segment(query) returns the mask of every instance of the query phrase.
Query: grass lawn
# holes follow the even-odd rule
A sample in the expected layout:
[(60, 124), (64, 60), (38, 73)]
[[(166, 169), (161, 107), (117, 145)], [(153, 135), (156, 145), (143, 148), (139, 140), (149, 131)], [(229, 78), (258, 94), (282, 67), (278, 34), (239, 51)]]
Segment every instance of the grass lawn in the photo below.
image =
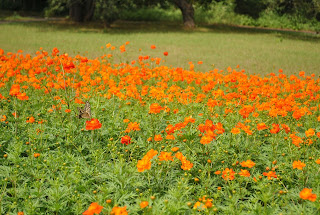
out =
[[(193, 31), (183, 30), (181, 25), (175, 24), (127, 22), (119, 22), (114, 24), (112, 29), (104, 30), (100, 27), (87, 25), (81, 26), (63, 22), (56, 22), (40, 23), (12, 23), (0, 24), (0, 47), (7, 52), (15, 52), (21, 48), (26, 53), (34, 54), (41, 47), (48, 51), (55, 47), (71, 56), (79, 54), (92, 58), (106, 54), (105, 49), (101, 50), (100, 47), (108, 43), (118, 46), (129, 40), (131, 45), (127, 47), (126, 60), (137, 59), (139, 54), (143, 55), (147, 54), (156, 57), (163, 57), (164, 50), (169, 53), (165, 64), (169, 66), (188, 68), (190, 60), (194, 62), (203, 61), (203, 65), (198, 65), (196, 69), (202, 71), (210, 71), (213, 67), (224, 70), (230, 65), (233, 69), (238, 65), (247, 72), (265, 75), (283, 69), (286, 74), (295, 74), (302, 70), (309, 74), (313, 73), (318, 75), (320, 66), (320, 37), (312, 34), (251, 29), (246, 29), (221, 25), (201, 26)], [(156, 45), (157, 49), (150, 51), (150, 45)]]

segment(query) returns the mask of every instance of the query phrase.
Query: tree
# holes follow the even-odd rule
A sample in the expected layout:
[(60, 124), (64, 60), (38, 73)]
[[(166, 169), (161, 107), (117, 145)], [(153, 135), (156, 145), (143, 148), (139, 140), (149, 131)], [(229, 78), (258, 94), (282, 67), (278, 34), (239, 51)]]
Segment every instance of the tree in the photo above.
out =
[(186, 0), (174, 0), (175, 5), (181, 10), (183, 19), (184, 26), (188, 28), (194, 28), (195, 26), (194, 13), (194, 9), (192, 3), (193, 2), (189, 2)]
[(69, 11), (69, 15), (72, 20), (78, 22), (84, 22), (92, 20), (94, 14), (95, 4), (95, 0), (87, 0), (83, 1), (79, 0), (73, 0), (75, 1), (70, 1)]

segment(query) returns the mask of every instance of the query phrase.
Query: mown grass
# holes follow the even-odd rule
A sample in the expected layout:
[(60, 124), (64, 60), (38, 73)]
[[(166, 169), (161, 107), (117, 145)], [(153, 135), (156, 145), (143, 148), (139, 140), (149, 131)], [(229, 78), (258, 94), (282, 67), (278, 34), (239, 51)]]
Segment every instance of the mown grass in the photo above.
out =
[[(283, 69), (286, 74), (294, 74), (302, 70), (310, 74), (319, 74), (320, 60), (320, 39), (318, 35), (304, 33), (242, 28), (223, 25), (208, 25), (200, 26), (194, 31), (184, 30), (181, 24), (171, 23), (116, 22), (111, 29), (106, 30), (97, 24), (80, 25), (64, 22), (38, 22), (36, 23), (1, 23), (0, 28), (0, 45), (3, 50), (15, 52), (19, 49), (32, 54), (41, 47), (49, 51), (56, 47), (74, 57), (78, 53), (92, 58), (103, 55), (104, 51), (99, 48), (108, 43), (118, 46), (127, 41), (132, 43), (127, 49), (127, 60), (136, 59), (137, 55), (147, 54), (161, 56), (163, 51), (167, 51), (170, 57), (166, 58), (166, 65), (187, 68), (189, 61), (203, 61), (203, 65), (198, 65), (197, 70), (207, 71), (213, 68), (225, 69), (229, 66), (234, 67), (238, 66), (250, 73), (255, 73), (263, 75)], [(156, 49), (150, 52), (151, 44), (157, 45)]]

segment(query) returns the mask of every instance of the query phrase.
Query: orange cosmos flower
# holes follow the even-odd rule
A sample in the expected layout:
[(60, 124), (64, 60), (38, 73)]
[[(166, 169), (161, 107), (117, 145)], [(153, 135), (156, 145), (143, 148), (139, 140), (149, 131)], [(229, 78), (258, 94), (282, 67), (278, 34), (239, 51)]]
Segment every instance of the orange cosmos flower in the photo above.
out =
[(174, 135), (172, 135), (168, 134), (166, 137), (167, 140), (175, 140), (175, 139)]
[(154, 138), (155, 141), (161, 141), (163, 139), (161, 135), (159, 134), (160, 135), (155, 135)]
[(272, 180), (272, 178), (277, 178), (276, 172), (270, 171), (268, 173), (264, 172), (263, 175), (268, 177), (268, 180)]
[(65, 111), (66, 113), (70, 113), (72, 111), (70, 109), (66, 109)]
[(157, 47), (155, 45), (150, 45), (152, 46), (149, 48), (154, 49)]
[(6, 115), (2, 115), (1, 119), (0, 120), (1, 121), (3, 122), (6, 121), (7, 118)]
[(126, 45), (121, 45), (119, 48), (121, 53), (125, 52), (126, 51), (125, 46)]
[(24, 215), (24, 212), (18, 212), (17, 215)]
[(142, 172), (151, 168), (151, 161), (149, 159), (145, 158), (142, 158), (144, 159), (138, 161), (137, 166), (138, 172)]
[(150, 160), (159, 153), (157, 152), (159, 151), (153, 150), (155, 149), (150, 149), (145, 156), (146, 157)]
[(116, 207), (112, 208), (112, 212), (111, 210), (110, 215), (128, 215), (128, 213), (126, 209), (126, 206), (122, 207)]
[(305, 130), (306, 137), (314, 136), (315, 134), (315, 133), (314, 129), (311, 128), (309, 129), (306, 131)]
[(94, 130), (98, 129), (102, 127), (102, 124), (98, 121), (100, 120), (96, 119), (92, 118), (90, 121), (86, 121), (86, 125), (85, 129), (88, 130)]
[(277, 133), (280, 131), (280, 127), (279, 124), (272, 124), (272, 130), (271, 128), (270, 133), (276, 134)]
[(251, 175), (249, 171), (248, 170), (244, 170), (242, 168), (240, 173), (237, 174), (244, 177), (249, 177)]
[(246, 160), (248, 161), (244, 161), (239, 164), (243, 167), (246, 167), (251, 168), (255, 166), (255, 163), (251, 160)]
[(38, 153), (34, 153), (34, 157), (37, 158), (41, 155)]
[(233, 180), (235, 177), (235, 171), (234, 173), (233, 169), (226, 168), (222, 173), (222, 178), (225, 180)]
[(32, 115), (31, 118), (30, 116), (26, 122), (29, 123), (34, 123), (35, 121), (34, 117)]
[(185, 170), (189, 170), (193, 167), (193, 163), (192, 163), (189, 161), (185, 159), (181, 160), (182, 163), (181, 168), (181, 169)]
[(264, 130), (268, 128), (265, 123), (258, 123), (257, 126), (257, 130), (260, 130), (258, 131), (263, 130)]
[(320, 165), (320, 159), (317, 159), (315, 162)]
[(27, 93), (18, 93), (20, 94), (16, 95), (19, 100), (29, 100), (29, 97), (25, 94)]
[(9, 94), (9, 95), (14, 96), (16, 96), (20, 94), (20, 85), (16, 84), (13, 84), (11, 87)]
[(304, 188), (300, 193), (300, 195), (299, 193), (301, 199), (308, 200), (312, 201), (313, 202), (316, 200), (317, 196), (317, 195), (312, 193), (312, 189), (306, 188)]
[(150, 105), (150, 108), (149, 113), (156, 113), (154, 114), (159, 113), (161, 113), (159, 112), (165, 108), (161, 107), (158, 103), (154, 103)]
[(293, 167), (293, 169), (297, 169), (301, 170), (307, 165), (299, 160), (298, 161), (294, 161), (292, 165)]
[(164, 52), (164, 54), (163, 52), (164, 56), (168, 56), (168, 52)]
[(174, 147), (170, 150), (174, 152), (175, 152), (179, 150), (179, 147)]
[(214, 172), (214, 174), (219, 175), (222, 173), (220, 172), (222, 171), (218, 170)]
[(99, 203), (93, 202), (85, 212), (83, 212), (83, 215), (91, 215), (98, 214), (102, 211), (103, 207), (98, 204)]
[(231, 133), (236, 134), (242, 133), (241, 132), (239, 128), (238, 128), (232, 128)]
[(127, 135), (125, 137), (124, 135), (121, 139), (121, 143), (127, 145), (131, 143), (131, 137)]
[(132, 131), (139, 131), (140, 129), (140, 123), (134, 122), (130, 122), (128, 125), (127, 130), (126, 128), (125, 132), (128, 133)]
[(142, 209), (148, 206), (149, 202), (148, 204), (148, 201), (144, 201), (140, 203), (140, 208)]
[(212, 140), (213, 142), (214, 137), (207, 135), (205, 135), (201, 137), (200, 143), (204, 145), (209, 144)]
[(173, 161), (173, 157), (170, 155), (173, 153), (169, 152), (161, 152), (158, 158), (159, 158), (159, 161), (169, 161), (169, 160)]

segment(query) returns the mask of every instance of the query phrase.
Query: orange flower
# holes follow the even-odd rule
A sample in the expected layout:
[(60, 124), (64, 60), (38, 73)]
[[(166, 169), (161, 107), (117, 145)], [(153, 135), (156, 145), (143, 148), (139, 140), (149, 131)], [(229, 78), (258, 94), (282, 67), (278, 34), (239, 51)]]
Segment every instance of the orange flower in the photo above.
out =
[(139, 131), (140, 129), (140, 123), (134, 122), (130, 122), (128, 125), (127, 130), (126, 128), (125, 132), (128, 133), (132, 131)]
[(247, 170), (242, 170), (241, 168), (241, 172), (237, 174), (244, 177), (249, 177), (251, 175), (249, 171)]
[(232, 128), (231, 133), (236, 134), (242, 133), (241, 132), (239, 128), (238, 128)]
[(264, 130), (268, 128), (265, 123), (258, 123), (257, 126), (257, 130), (260, 130), (258, 131), (263, 130)]
[(119, 48), (121, 53), (125, 52), (126, 51), (125, 46), (126, 45), (121, 45)]
[(271, 171), (267, 172), (269, 173), (264, 172), (263, 175), (268, 177), (268, 180), (272, 180), (272, 178), (277, 178), (277, 176), (275, 172)]
[(255, 163), (251, 160), (246, 160), (248, 161), (244, 161), (239, 164), (243, 167), (246, 167), (251, 168), (255, 166)]
[(155, 141), (161, 141), (163, 139), (161, 135), (159, 134), (160, 135), (155, 135), (154, 138)]
[(98, 204), (99, 203), (93, 202), (85, 212), (83, 212), (83, 215), (92, 215), (101, 213), (101, 212), (103, 208), (103, 207)]
[(189, 162), (186, 158), (181, 152), (177, 152), (175, 155), (175, 157), (179, 159), (181, 161), (182, 165), (181, 164), (181, 169), (186, 170), (190, 170), (193, 166), (193, 165), (190, 161)]
[(121, 143), (127, 145), (131, 143), (131, 137), (127, 135), (125, 137), (124, 135), (121, 139)]
[(212, 140), (213, 142), (214, 137), (207, 135), (205, 135), (201, 137), (200, 143), (204, 145), (209, 144)]
[(159, 113), (161, 113), (159, 112), (165, 108), (161, 107), (158, 103), (154, 103), (150, 105), (150, 108), (149, 113), (156, 113), (154, 114)]
[(226, 168), (222, 173), (222, 178), (225, 180), (233, 180), (235, 177), (235, 171), (234, 173), (233, 169)]
[(34, 153), (34, 157), (37, 158), (41, 155), (38, 153)]
[(151, 161), (148, 159), (141, 159), (143, 160), (139, 160), (137, 164), (137, 166), (138, 172), (142, 172), (151, 168)]
[(128, 213), (126, 209), (126, 206), (122, 207), (116, 207), (112, 208), (112, 212), (111, 210), (110, 215), (128, 215)]
[(299, 160), (298, 161), (294, 161), (292, 165), (293, 165), (293, 169), (297, 169), (302, 170), (304, 166), (305, 167), (307, 165)]
[(24, 212), (18, 212), (17, 215), (24, 215)]
[(16, 95), (19, 100), (27, 100), (30, 98), (25, 94), (27, 93), (20, 93)]
[(167, 140), (175, 140), (175, 139), (174, 135), (172, 135), (168, 134), (166, 137)]
[(299, 193), (301, 199), (308, 200), (312, 201), (313, 202), (316, 200), (317, 196), (317, 195), (312, 193), (312, 189), (306, 188), (304, 188), (300, 193), (300, 195)]
[(16, 84), (13, 84), (11, 87), (9, 94), (9, 95), (14, 96), (16, 96), (20, 94), (20, 85)]
[(179, 147), (174, 147), (170, 150), (174, 152), (175, 152), (179, 150)]
[(221, 171), (220, 170), (216, 171), (213, 173), (217, 175), (221, 174)]
[(158, 151), (154, 150), (155, 149), (150, 149), (145, 156), (146, 157), (150, 160), (156, 155), (158, 154)]
[(311, 128), (309, 129), (306, 131), (305, 130), (306, 137), (314, 136), (315, 134), (315, 133), (314, 129)]
[(173, 161), (173, 157), (170, 155), (173, 153), (169, 152), (161, 152), (158, 158), (159, 158), (159, 161), (169, 161), (169, 160)]
[(7, 118), (6, 115), (2, 115), (1, 119), (0, 120), (1, 121), (3, 122), (6, 121)]
[(168, 52), (164, 52), (164, 54), (163, 52), (164, 56), (168, 56)]
[(98, 129), (102, 127), (102, 124), (98, 121), (100, 120), (96, 119), (92, 118), (90, 121), (86, 121), (86, 125), (85, 129), (88, 130), (94, 130)]
[(320, 165), (320, 159), (317, 159), (315, 162)]
[(29, 123), (34, 123), (35, 121), (34, 117), (32, 115), (31, 118), (30, 116), (26, 122)]
[(65, 111), (66, 113), (70, 113), (72, 111), (70, 109), (66, 109)]
[(148, 201), (142, 201), (140, 204), (140, 208), (142, 209), (148, 206), (149, 202), (148, 204)]
[(279, 124), (272, 124), (272, 130), (271, 128), (270, 133), (276, 134), (277, 133), (280, 131), (280, 127)]
[(151, 49), (155, 49), (157, 47), (155, 45), (151, 45)]
[(290, 127), (285, 124), (281, 124), (281, 127), (286, 131), (284, 132), (289, 133), (290, 131)]

